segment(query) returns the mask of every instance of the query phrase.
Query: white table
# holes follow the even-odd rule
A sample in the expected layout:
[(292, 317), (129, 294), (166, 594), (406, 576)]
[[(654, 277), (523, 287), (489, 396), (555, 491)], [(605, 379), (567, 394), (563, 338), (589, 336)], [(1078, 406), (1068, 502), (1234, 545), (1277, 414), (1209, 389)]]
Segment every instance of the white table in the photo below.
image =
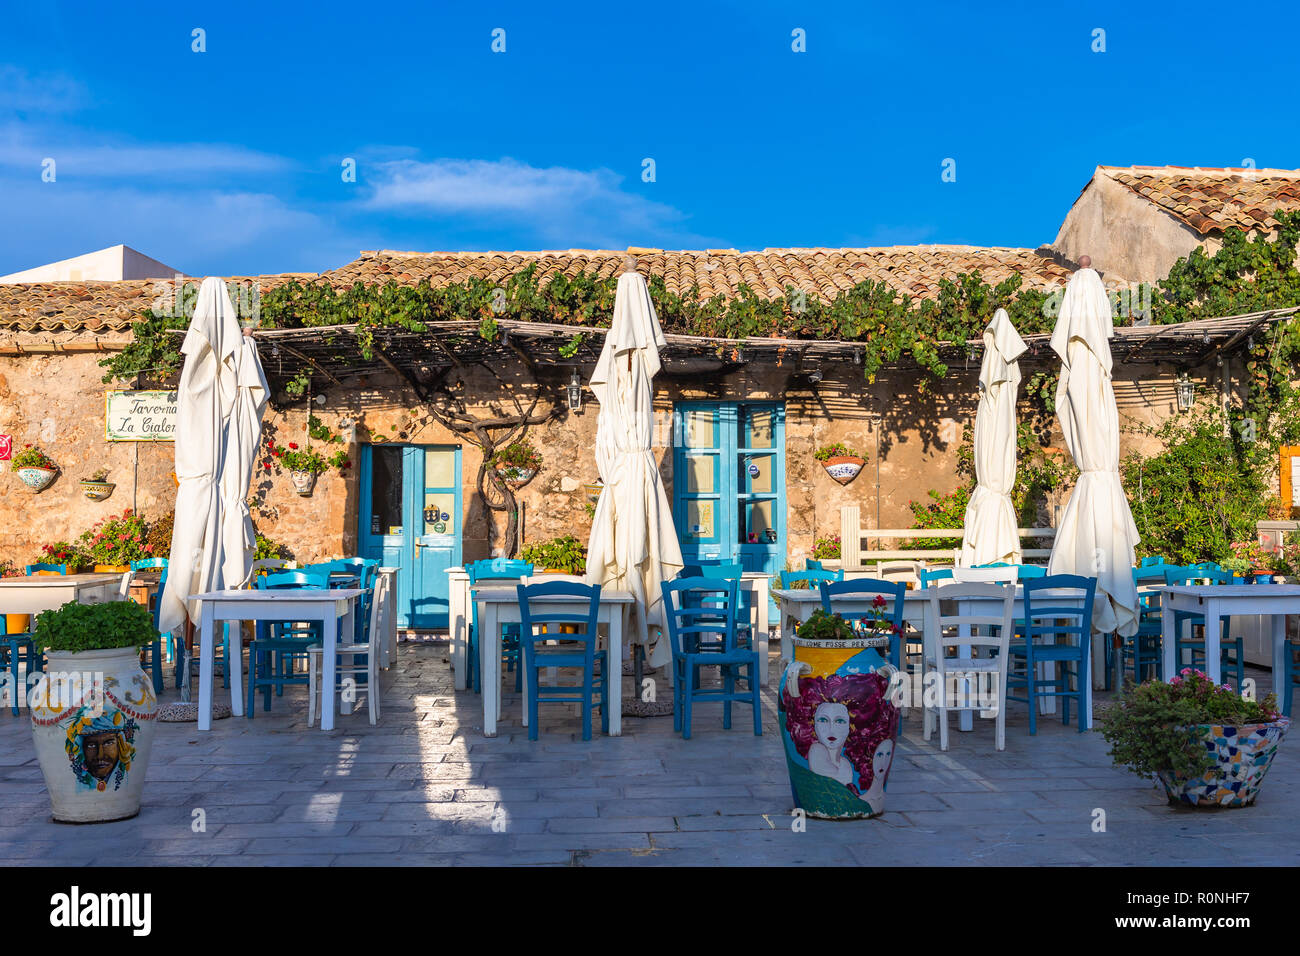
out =
[(1285, 681), (1286, 615), (1300, 614), (1300, 585), (1246, 584), (1221, 584), (1217, 585), (1171, 585), (1161, 588), (1162, 648), (1162, 677), (1167, 682), (1176, 674), (1180, 664), (1175, 653), (1174, 612), (1183, 611), (1204, 615), (1205, 669), (1214, 684), (1221, 683), (1221, 616), (1266, 616), (1270, 618), (1272, 642), (1273, 686), (1280, 700)]
[[(781, 673), (793, 656), (793, 638), (795, 625), (804, 623), (821, 604), (820, 590), (778, 590), (772, 592), (781, 613)], [(926, 654), (933, 655), (936, 651), (935, 636), (938, 632), (938, 623), (930, 597), (932, 589), (912, 589), (904, 593), (903, 622), (921, 632)], [(1040, 592), (1038, 600), (1052, 602), (1053, 606), (1081, 606), (1084, 600), (1071, 590), (1048, 589)], [(851, 600), (841, 597), (835, 603), (852, 611), (868, 609), (871, 599)], [(986, 601), (971, 599), (963, 601), (962, 615), (976, 613), (966, 607), (986, 603), (1000, 613), (999, 601), (991, 598)], [(1017, 620), (1024, 617), (1023, 586), (1018, 586), (1012, 614)], [(1092, 681), (1088, 680), (1085, 690), (1085, 705), (1088, 715), (1088, 726), (1092, 726)], [(1056, 711), (1055, 698), (1047, 697), (1039, 701), (1040, 714), (1050, 714)], [(959, 717), (960, 730), (972, 730), (973, 720), (970, 710), (962, 710)], [(1042, 672), (1046, 678), (1049, 669), (1054, 674), (1055, 664), (1044, 664)]]
[(73, 601), (84, 604), (104, 603), (123, 599), (120, 590), (123, 573), (110, 573), (102, 572), (64, 575), (51, 574), (14, 577), (0, 579), (0, 613), (36, 615), (46, 610), (53, 610)]
[[(331, 652), (341, 631), (351, 637), (355, 604), (365, 592), (360, 589), (327, 589), (288, 588), (271, 590), (246, 589), (211, 592), (192, 596), (201, 603), (200, 650), (200, 679), (197, 728), (209, 731), (211, 723), (216, 624), (220, 622), (266, 620), (270, 621), (321, 622), (323, 627), (322, 688), (321, 729), (327, 731), (334, 728), (335, 696), (333, 692), (337, 673), (337, 654)], [(237, 636), (231, 643), (229, 661), (232, 714), (243, 715), (242, 648)]]
[[(497, 735), (497, 723), (501, 716), (501, 625), (522, 622), (516, 587), (477, 587), (476, 600), (480, 607), (479, 619), (481, 631), (479, 642), (485, 736), (491, 737)], [(622, 667), (623, 646), (627, 613), (635, 601), (630, 592), (601, 590), (597, 623), (606, 625), (608, 636), (607, 656), (610, 736), (621, 735)], [(590, 601), (556, 595), (532, 599), (538, 603), (545, 603), (548, 613), (567, 613), (586, 614)], [(527, 726), (526, 690), (521, 699), (524, 726)]]

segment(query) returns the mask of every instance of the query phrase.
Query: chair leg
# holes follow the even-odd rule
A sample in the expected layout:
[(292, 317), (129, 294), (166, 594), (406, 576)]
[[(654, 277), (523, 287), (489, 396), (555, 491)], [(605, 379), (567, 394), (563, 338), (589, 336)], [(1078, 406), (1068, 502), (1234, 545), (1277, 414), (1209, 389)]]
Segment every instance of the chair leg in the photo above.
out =
[(680, 733), (682, 728), (682, 690), (684, 686), (684, 680), (680, 675), (680, 671), (675, 660), (672, 664), (675, 672), (672, 685), (673, 699), (673, 712), (674, 732)]
[(730, 665), (721, 667), (722, 675), (724, 696), (723, 709), (723, 727), (725, 731), (731, 729), (731, 720), (732, 702), (729, 698), (735, 691), (735, 671)]
[(689, 665), (685, 669), (683, 695), (682, 733), (684, 739), (690, 739), (691, 733), (692, 707), (694, 690), (695, 668)]
[(940, 699), (937, 709), (937, 716), (939, 723), (939, 731), (941, 751), (948, 751), (948, 734), (947, 703), (946, 698), (947, 692), (945, 679), (944, 687), (940, 692)]
[(11, 687), (12, 691), (11, 710), (13, 716), (18, 718), (19, 714), (18, 698), (19, 676), (19, 656), (15, 642), (7, 642), (8, 659), (12, 680)]
[(249, 667), (246, 708), (246, 718), (250, 720), (254, 718), (257, 682), (259, 649), (254, 643), (250, 648), (249, 659)]
[(751, 703), (753, 713), (754, 733), (757, 737), (762, 735), (762, 711), (759, 690), (759, 660), (757, 654), (751, 666), (750, 677)]
[(317, 677), (316, 656), (308, 654), (308, 727), (314, 727), (317, 696)]

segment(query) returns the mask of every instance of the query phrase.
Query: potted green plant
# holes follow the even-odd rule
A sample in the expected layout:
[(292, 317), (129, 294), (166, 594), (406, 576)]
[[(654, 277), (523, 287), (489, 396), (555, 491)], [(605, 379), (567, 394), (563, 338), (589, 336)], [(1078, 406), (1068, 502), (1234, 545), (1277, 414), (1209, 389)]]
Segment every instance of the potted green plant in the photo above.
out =
[(495, 452), (492, 458), (492, 464), (499, 478), (513, 488), (521, 487), (533, 478), (542, 465), (542, 456), (529, 442), (514, 442)]
[(1099, 722), (1114, 762), (1146, 777), (1154, 776), (1161, 782), (1170, 803), (1201, 807), (1238, 807), (1253, 804), (1279, 744), (1289, 728), (1291, 721), (1279, 714), (1273, 694), (1258, 702), (1245, 699), (1226, 685), (1216, 686), (1203, 671), (1185, 668), (1169, 682), (1151, 680), (1135, 687), (1130, 685), (1116, 703), (1101, 712)]
[(22, 450), (13, 456), (11, 468), (23, 483), (34, 493), (39, 493), (52, 482), (58, 473), (58, 465), (38, 447), (27, 443)]
[(123, 572), (129, 570), (131, 562), (154, 556), (153, 547), (148, 541), (148, 528), (144, 518), (130, 508), (120, 515), (111, 517), (97, 523), (82, 533), (78, 542), (79, 550), (97, 570)]
[(896, 670), (886, 662), (890, 640), (898, 639), (899, 629), (892, 622), (884, 596), (877, 596), (867, 614), (852, 620), (818, 609), (795, 631), (793, 656), (782, 678), (778, 695), (778, 714), (791, 785), (797, 807), (810, 816), (829, 819), (853, 819), (878, 815), (884, 811), (885, 788), (892, 762), (900, 715), (890, 686)]
[(817, 538), (814, 543), (812, 558), (816, 560), (837, 560), (841, 558), (841, 540), (840, 535), (836, 534), (829, 537)]
[(108, 481), (108, 471), (102, 468), (97, 470), (88, 478), (81, 479), (80, 486), (86, 497), (91, 500), (98, 501), (107, 499), (112, 493), (116, 484)]
[(154, 733), (157, 704), (151, 680), (140, 667), (140, 647), (159, 638), (150, 612), (132, 600), (95, 604), (70, 603), (37, 616), (34, 635), (37, 646), (47, 650), (47, 666), (31, 689), (29, 700), (34, 744), (52, 805), (54, 820), (64, 822), (107, 822), (137, 815)]
[(523, 560), (533, 564), (534, 568), (552, 572), (580, 575), (586, 573), (586, 548), (578, 539), (570, 534), (541, 543), (527, 546), (522, 549), (521, 556)]
[[(1267, 583), (1271, 580), (1275, 558), (1272, 554), (1264, 549), (1256, 539), (1250, 541), (1234, 542), (1230, 546), (1234, 556), (1227, 560), (1235, 560), (1234, 564), (1240, 565), (1243, 560), (1247, 567), (1247, 572), (1258, 583)], [(1228, 567), (1225, 561), (1224, 566)]]
[(843, 443), (837, 442), (820, 447), (813, 455), (821, 463), (830, 477), (842, 485), (846, 485), (858, 475), (865, 463), (865, 459)]

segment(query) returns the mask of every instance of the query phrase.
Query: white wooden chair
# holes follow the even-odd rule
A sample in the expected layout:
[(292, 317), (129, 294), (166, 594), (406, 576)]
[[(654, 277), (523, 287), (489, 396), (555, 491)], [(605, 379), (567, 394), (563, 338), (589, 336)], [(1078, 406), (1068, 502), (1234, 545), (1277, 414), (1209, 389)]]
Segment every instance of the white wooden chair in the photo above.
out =
[(1019, 579), (1019, 571), (1015, 566), (999, 567), (975, 568), (958, 566), (953, 568), (953, 583), (974, 583), (981, 582), (1007, 583), (1016, 584)]
[(882, 561), (875, 564), (873, 576), (892, 582), (905, 582), (911, 590), (920, 588), (920, 579), (919, 572), (925, 563), (918, 561)]
[[(366, 680), (365, 688), (370, 725), (376, 724), (380, 715), (380, 699), (382, 692), (380, 684), (381, 659), (385, 640), (381, 623), (381, 605), (387, 601), (388, 579), (382, 575), (376, 578), (374, 598), (371, 602), (371, 618), (367, 642), (338, 642), (334, 650), (341, 658), (346, 656), (347, 661), (339, 660), (336, 671), (343, 679), (339, 692), (348, 686), (347, 678), (352, 676), (355, 689), (355, 677), (365, 674)], [(308, 726), (312, 726), (316, 719), (318, 696), (323, 710), (323, 694), (334, 690), (323, 688), (323, 647), (317, 646), (308, 649), (308, 685), (309, 703)], [(359, 655), (366, 655), (363, 663), (356, 662)]]
[[(977, 675), (976, 679), (995, 680), (992, 690), (997, 694), (995, 705), (996, 750), (1005, 750), (1006, 681), (1010, 639), (1014, 629), (1013, 616), (1016, 585), (973, 581), (926, 589), (933, 608), (931, 619), (938, 621), (938, 633), (927, 638), (925, 672), (936, 674), (937, 682), (925, 681), (924, 716), (924, 739), (929, 740), (932, 732), (932, 718), (938, 716), (941, 750), (948, 750), (948, 713), (949, 709), (985, 711), (989, 709), (987, 700), (949, 700), (949, 690), (970, 687), (962, 678), (966, 675)], [(975, 656), (979, 648), (997, 652), (995, 656)], [(938, 692), (937, 706), (931, 706), (930, 693)], [(950, 687), (950, 674), (955, 678)]]
[(129, 592), (133, 577), (133, 571), (127, 571), (122, 574), (119, 593), (121, 599), (126, 601), (129, 597)]

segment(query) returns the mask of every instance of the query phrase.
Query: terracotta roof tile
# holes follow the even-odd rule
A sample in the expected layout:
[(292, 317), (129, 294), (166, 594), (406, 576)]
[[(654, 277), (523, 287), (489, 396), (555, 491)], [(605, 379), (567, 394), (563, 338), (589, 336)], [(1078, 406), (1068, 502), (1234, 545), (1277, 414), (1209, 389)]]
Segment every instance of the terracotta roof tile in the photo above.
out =
[(1124, 185), (1203, 235), (1233, 227), (1274, 232), (1279, 224), (1275, 214), (1300, 209), (1300, 170), (1218, 168), (1140, 167), (1099, 167), (1099, 172)]

